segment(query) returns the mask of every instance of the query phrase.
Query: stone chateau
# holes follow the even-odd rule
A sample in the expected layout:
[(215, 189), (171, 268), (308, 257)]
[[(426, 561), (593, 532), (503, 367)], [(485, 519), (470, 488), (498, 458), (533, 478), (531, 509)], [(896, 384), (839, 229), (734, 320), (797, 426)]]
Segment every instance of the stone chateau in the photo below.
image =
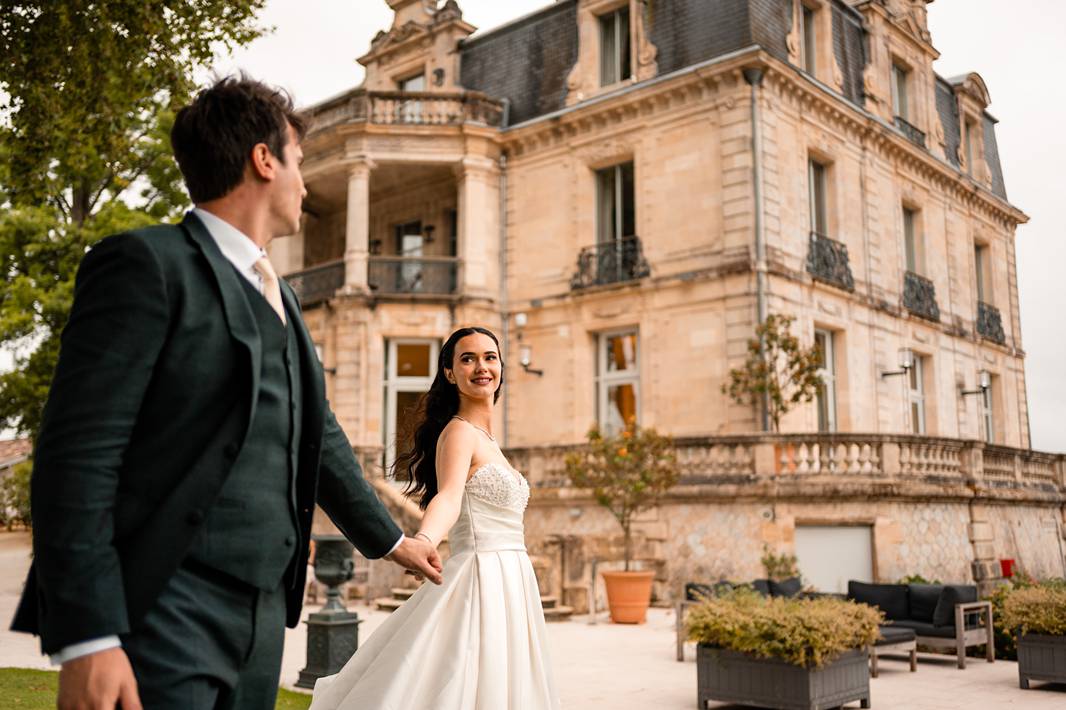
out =
[[(411, 529), (418, 513), (382, 475), (407, 412), (432, 379), (439, 345), (456, 326), (482, 323), (500, 335), (508, 374), (496, 426), (509, 456), (535, 487), (526, 527), (545, 590), (579, 610), (587, 608), (595, 568), (617, 564), (621, 529), (585, 494), (566, 486), (562, 458), (595, 421), (611, 430), (630, 417), (677, 438), (683, 477), (663, 506), (638, 522), (638, 557), (657, 570), (657, 599), (676, 597), (684, 581), (759, 578), (763, 549), (796, 554), (807, 583), (832, 592), (851, 578), (892, 581), (909, 574), (992, 587), (1006, 558), (1038, 577), (1065, 574), (1066, 470), (1062, 456), (1031, 451), (1013, 238), (1027, 216), (1007, 199), (988, 87), (977, 73), (945, 78), (932, 71), (938, 54), (926, 24), (927, 0), (564, 0), (475, 37), (456, 0), (386, 0), (396, 16), (357, 60), (367, 69), (364, 84), (309, 109), (315, 125), (305, 140), (306, 215), (300, 234), (272, 244), (272, 258), (300, 295), (326, 370), (332, 404), (380, 493)], [(733, 404), (720, 391), (730, 369), (743, 363), (747, 338), (767, 314), (795, 315), (794, 332), (826, 353), (819, 397), (785, 416), (779, 434), (767, 433), (759, 410)], [(373, 594), (396, 581), (375, 564), (369, 574)]]

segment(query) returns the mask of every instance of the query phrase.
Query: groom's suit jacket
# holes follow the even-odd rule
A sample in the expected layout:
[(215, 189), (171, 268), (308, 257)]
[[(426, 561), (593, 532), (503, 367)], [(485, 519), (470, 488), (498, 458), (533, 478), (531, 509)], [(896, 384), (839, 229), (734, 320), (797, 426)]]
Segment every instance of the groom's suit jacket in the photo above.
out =
[[(34, 559), (12, 629), (40, 634), (43, 652), (53, 653), (75, 642), (134, 632), (193, 544), (243, 446), (256, 407), (261, 357), (259, 330), (240, 277), (196, 215), (189, 214), (180, 225), (154, 227), (105, 238), (86, 255), (79, 270), (71, 316), (62, 336), (59, 360), (35, 448), (33, 482)], [(288, 624), (294, 627), (300, 618), (312, 515), (316, 501), (368, 559), (386, 555), (402, 534), (365, 480), (348, 441), (326, 403), (322, 370), (292, 290), (282, 281), (282, 296), (296, 332), (302, 400), (295, 413), (301, 423), (292, 498), (301, 543), (285, 576)]]

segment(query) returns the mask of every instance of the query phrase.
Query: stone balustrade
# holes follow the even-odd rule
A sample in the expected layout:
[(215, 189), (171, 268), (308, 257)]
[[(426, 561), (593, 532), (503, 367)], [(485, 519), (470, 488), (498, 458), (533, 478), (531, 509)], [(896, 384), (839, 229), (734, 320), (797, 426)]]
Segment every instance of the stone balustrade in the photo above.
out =
[[(1000, 498), (1066, 503), (1066, 455), (989, 445), (979, 441), (904, 435), (814, 433), (680, 438), (675, 440), (681, 479), (671, 496), (716, 498), (722, 495), (774, 496), (869, 495), (892, 498), (918, 497), (939, 499)], [(510, 448), (507, 453), (513, 464), (548, 495), (539, 496), (545, 503), (582, 496), (570, 487), (565, 470), (565, 458), (572, 446)]]
[(310, 132), (314, 133), (335, 126), (348, 123), (367, 123), (383, 125), (428, 125), (437, 126), (471, 124), (501, 127), (505, 120), (503, 103), (476, 91), (442, 92), (369, 91), (356, 89), (314, 107), (309, 111), (311, 118)]

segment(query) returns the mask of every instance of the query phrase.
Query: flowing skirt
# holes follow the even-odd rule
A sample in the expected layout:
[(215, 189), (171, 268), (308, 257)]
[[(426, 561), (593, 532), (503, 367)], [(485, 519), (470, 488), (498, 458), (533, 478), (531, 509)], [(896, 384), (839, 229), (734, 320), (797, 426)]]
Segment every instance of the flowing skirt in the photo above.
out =
[(311, 710), (558, 710), (559, 705), (548, 654), (546, 628), (536, 578), (526, 551), (507, 550), (490, 552), (464, 552), (451, 556), (444, 566), (442, 586), (426, 583), (372, 633), (339, 673), (317, 680)]

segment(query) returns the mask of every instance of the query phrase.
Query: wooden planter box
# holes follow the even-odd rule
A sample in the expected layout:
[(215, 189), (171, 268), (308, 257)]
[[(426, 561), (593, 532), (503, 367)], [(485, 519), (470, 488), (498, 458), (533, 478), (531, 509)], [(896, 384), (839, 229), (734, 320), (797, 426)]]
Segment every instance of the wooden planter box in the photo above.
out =
[(804, 668), (775, 659), (764, 659), (729, 650), (700, 645), (697, 650), (698, 707), (704, 709), (708, 700), (713, 700), (783, 710), (821, 710), (838, 707), (859, 699), (862, 708), (870, 708), (868, 654), (866, 649), (849, 651), (823, 668)]
[(1019, 682), (1021, 689), (1028, 689), (1031, 680), (1066, 683), (1066, 636), (1058, 636), (1035, 634), (1025, 634), (1018, 637), (1017, 647)]

